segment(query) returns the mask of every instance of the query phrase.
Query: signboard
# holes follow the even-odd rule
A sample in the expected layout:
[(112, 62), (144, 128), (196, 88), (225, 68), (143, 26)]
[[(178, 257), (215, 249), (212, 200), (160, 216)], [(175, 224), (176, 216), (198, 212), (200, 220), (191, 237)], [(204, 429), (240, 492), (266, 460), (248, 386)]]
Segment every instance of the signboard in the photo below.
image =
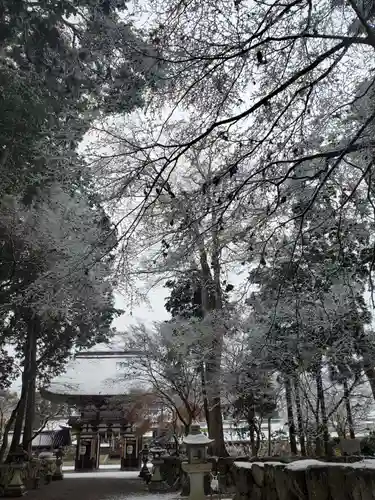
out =
[(79, 454), (81, 455), (85, 455), (86, 451), (86, 446), (82, 445), (81, 445), (79, 449)]
[(128, 445), (126, 448), (126, 454), (128, 455), (132, 455), (133, 453), (133, 445)]

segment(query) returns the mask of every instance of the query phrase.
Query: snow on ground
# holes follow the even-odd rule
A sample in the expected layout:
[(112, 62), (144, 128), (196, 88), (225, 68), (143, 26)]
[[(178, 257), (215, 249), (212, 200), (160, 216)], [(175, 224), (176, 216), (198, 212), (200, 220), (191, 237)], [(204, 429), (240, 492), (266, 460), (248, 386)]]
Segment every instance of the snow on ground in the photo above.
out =
[[(100, 471), (120, 470), (120, 465), (118, 464), (114, 465), (112, 464), (109, 464), (105, 465), (100, 465)], [(63, 466), (63, 471), (74, 471), (74, 466)]]
[(48, 485), (44, 485), (38, 490), (32, 490), (28, 491), (27, 496), (28, 500), (181, 500), (178, 493), (164, 493), (158, 494), (154, 493), (150, 494), (147, 486), (138, 476), (138, 472), (122, 471), (114, 469), (107, 469), (100, 472), (74, 473), (75, 472), (65, 474), (63, 481), (56, 481)]
[(110, 479), (116, 478), (117, 479), (131, 480), (138, 479), (139, 471), (121, 471), (117, 466), (117, 469), (107, 470), (103, 471), (99, 470), (100, 471), (86, 472), (75, 472), (70, 474), (65, 477), (68, 479), (77, 479), (88, 478), (93, 480), (98, 478), (103, 479), (103, 478)]

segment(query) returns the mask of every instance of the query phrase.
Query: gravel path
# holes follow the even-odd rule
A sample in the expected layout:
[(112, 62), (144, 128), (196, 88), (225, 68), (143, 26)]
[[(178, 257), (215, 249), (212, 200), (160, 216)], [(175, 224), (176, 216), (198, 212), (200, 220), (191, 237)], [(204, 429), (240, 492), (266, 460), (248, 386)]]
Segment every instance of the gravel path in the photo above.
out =
[(138, 478), (138, 472), (124, 472), (120, 471), (104, 470), (103, 472), (83, 473), (65, 473), (64, 480), (54, 482), (49, 485), (42, 486), (39, 490), (31, 490), (24, 496), (25, 500), (175, 500), (179, 497), (178, 493), (157, 495), (153, 494), (149, 494), (147, 487), (143, 481)]

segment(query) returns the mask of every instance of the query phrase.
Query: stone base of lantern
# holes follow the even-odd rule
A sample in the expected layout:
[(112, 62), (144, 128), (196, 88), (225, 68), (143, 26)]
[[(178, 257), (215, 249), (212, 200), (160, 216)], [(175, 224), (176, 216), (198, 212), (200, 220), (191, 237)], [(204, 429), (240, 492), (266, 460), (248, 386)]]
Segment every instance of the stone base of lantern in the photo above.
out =
[(142, 467), (139, 473), (139, 476), (137, 477), (144, 479), (150, 474), (149, 471), (148, 466), (147, 468), (147, 463), (143, 463)]
[(52, 481), (56, 481), (63, 480), (64, 478), (63, 472), (62, 469), (63, 462), (61, 458), (57, 458), (55, 463), (56, 467), (52, 476)]
[(152, 463), (153, 463), (154, 468), (152, 476), (148, 484), (148, 488), (150, 492), (163, 492), (168, 490), (169, 486), (162, 478), (160, 470), (160, 466), (164, 463), (164, 461), (159, 459), (154, 459)]
[(22, 470), (24, 469), (24, 465), (12, 464), (9, 467), (9, 471), (10, 479), (8, 483), (3, 486), (2, 496), (9, 497), (22, 497), (26, 493), (26, 489), (22, 479)]
[(56, 470), (52, 477), (52, 481), (56, 481), (63, 480), (64, 478), (63, 472), (60, 470)]
[(205, 475), (212, 471), (212, 463), (182, 463), (182, 469), (188, 474), (190, 482), (189, 500), (205, 500), (204, 479)]
[(148, 484), (148, 488), (149, 492), (164, 492), (169, 490), (170, 488), (170, 486), (162, 480), (160, 481), (153, 481), (151, 480)]

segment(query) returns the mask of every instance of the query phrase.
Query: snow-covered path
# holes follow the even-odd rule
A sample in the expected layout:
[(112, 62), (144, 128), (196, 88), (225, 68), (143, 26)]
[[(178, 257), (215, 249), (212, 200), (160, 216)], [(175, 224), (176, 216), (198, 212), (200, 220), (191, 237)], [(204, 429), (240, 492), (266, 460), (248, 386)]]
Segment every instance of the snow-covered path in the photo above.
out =
[(30, 490), (27, 494), (27, 499), (34, 500), (176, 500), (180, 497), (178, 493), (154, 494), (149, 494), (148, 490), (144, 482), (138, 478), (138, 471), (132, 472), (126, 472), (107, 468), (97, 472), (82, 473), (66, 472), (64, 480), (54, 482), (49, 485), (43, 486), (38, 490)]

